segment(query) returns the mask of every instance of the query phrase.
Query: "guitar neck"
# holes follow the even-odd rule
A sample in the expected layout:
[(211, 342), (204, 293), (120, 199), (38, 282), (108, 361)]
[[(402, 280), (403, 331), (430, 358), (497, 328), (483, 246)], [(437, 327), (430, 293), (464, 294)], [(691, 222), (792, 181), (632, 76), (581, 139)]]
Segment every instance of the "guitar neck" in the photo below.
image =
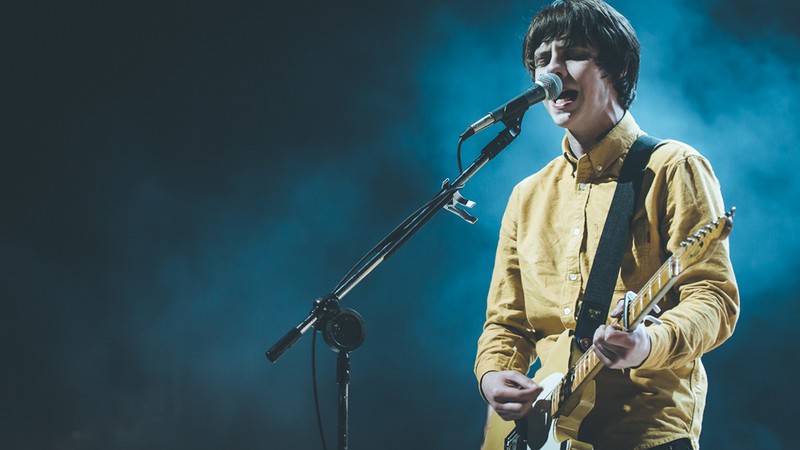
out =
[[(686, 250), (682, 248), (668, 259), (647, 282), (634, 299), (629, 302), (627, 313), (629, 320), (628, 328), (632, 329), (642, 322), (675, 283), (683, 270), (680, 258)], [(575, 363), (572, 368), (555, 388), (551, 406), (551, 413), (554, 417), (560, 415), (575, 403), (568, 400), (578, 397), (586, 382), (590, 381), (604, 366), (593, 350), (594, 346), (590, 346)], [(619, 320), (614, 320), (611, 325), (619, 324)]]

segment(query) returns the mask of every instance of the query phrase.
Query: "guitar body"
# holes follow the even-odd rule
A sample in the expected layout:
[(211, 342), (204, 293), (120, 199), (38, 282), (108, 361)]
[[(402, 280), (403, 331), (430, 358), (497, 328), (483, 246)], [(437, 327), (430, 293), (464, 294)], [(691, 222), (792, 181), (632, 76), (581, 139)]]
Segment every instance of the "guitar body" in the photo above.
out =
[[(588, 383), (580, 396), (576, 396), (577, 403), (568, 415), (562, 415), (554, 420), (551, 415), (551, 400), (554, 390), (559, 383), (570, 364), (572, 338), (566, 330), (557, 340), (549, 358), (541, 366), (532, 379), (544, 389), (534, 402), (530, 412), (523, 420), (527, 420), (527, 448), (531, 450), (561, 450), (562, 442), (567, 441), (566, 449), (591, 449), (590, 445), (577, 441), (578, 431), (582, 421), (594, 406), (595, 391), (593, 382)], [(504, 450), (505, 439), (515, 428), (516, 421), (505, 421), (490, 408), (490, 414), (487, 422), (482, 450)]]

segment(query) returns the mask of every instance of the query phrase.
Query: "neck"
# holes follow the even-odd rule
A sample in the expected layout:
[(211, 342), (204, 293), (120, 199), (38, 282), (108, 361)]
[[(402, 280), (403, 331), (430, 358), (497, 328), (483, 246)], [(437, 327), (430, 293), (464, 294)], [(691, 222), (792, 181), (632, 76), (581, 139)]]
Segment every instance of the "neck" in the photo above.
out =
[(575, 157), (579, 159), (585, 154), (589, 152), (594, 146), (602, 137), (602, 136), (597, 137), (590, 140), (585, 138), (580, 138), (573, 132), (567, 129), (566, 135), (569, 143), (570, 149)]
[(566, 133), (570, 148), (576, 158), (578, 158), (588, 153), (607, 135), (625, 115), (625, 110), (618, 107), (612, 108), (609, 113), (596, 121), (590, 129), (585, 130), (567, 129)]

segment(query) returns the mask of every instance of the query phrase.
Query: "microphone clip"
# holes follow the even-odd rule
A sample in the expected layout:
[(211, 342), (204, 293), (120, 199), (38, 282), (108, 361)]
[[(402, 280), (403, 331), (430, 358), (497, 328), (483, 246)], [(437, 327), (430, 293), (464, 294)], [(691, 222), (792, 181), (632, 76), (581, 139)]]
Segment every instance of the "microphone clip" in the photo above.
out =
[[(463, 197), (457, 190), (463, 188), (463, 185), (456, 188), (450, 201), (450, 202), (444, 205), (443, 209), (458, 216), (459, 217), (470, 224), (476, 223), (478, 219), (465, 210), (459, 207), (459, 205), (465, 208), (470, 208), (474, 207), (476, 203)], [(451, 189), (449, 177), (443, 181), (442, 186), (443, 190)]]

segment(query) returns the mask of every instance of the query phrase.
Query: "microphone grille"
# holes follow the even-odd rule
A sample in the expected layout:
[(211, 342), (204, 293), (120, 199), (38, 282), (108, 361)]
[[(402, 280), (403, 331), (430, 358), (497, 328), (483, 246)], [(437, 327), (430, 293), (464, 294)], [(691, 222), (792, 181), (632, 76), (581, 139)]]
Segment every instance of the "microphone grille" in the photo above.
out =
[(557, 98), (561, 93), (563, 85), (561, 79), (557, 76), (549, 73), (545, 73), (538, 76), (535, 82), (540, 85), (544, 88), (547, 100), (553, 100)]

